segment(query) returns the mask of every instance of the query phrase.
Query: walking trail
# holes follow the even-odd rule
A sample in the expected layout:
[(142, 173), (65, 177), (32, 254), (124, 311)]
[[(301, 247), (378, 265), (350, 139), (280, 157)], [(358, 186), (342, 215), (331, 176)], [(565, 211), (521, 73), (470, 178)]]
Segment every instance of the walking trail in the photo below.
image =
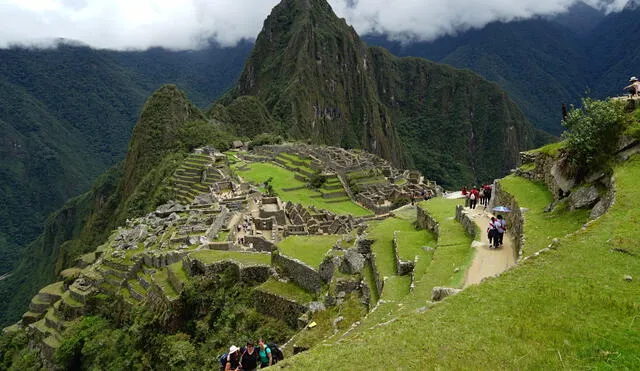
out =
[(480, 206), (475, 209), (465, 208), (480, 230), (480, 243), (474, 241), (473, 246), (476, 250), (472, 263), (467, 272), (464, 287), (479, 283), (485, 278), (501, 273), (516, 264), (514, 244), (513, 239), (509, 233), (505, 234), (502, 246), (497, 249), (490, 249), (486, 230), (492, 214), (484, 210), (484, 206)]

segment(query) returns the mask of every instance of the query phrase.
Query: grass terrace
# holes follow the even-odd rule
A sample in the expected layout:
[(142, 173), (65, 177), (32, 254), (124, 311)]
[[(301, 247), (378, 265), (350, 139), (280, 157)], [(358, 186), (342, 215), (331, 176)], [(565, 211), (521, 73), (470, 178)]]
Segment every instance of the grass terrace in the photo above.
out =
[(258, 289), (271, 293), (279, 295), (283, 297), (301, 304), (305, 304), (314, 300), (314, 296), (296, 284), (291, 282), (282, 282), (271, 278), (265, 282), (258, 287)]
[(270, 265), (271, 261), (271, 257), (270, 254), (264, 253), (250, 253), (231, 251), (203, 250), (200, 250), (189, 254), (192, 258), (200, 261), (205, 264), (212, 264), (216, 262), (227, 260), (232, 260), (245, 265)]
[[(248, 169), (244, 170), (236, 169), (236, 173), (248, 181), (257, 184), (261, 184), (269, 178), (273, 178), (271, 184), (278, 195), (283, 201), (290, 201), (294, 203), (300, 203), (306, 206), (315, 206), (316, 208), (325, 209), (338, 214), (345, 215), (350, 214), (356, 216), (368, 216), (374, 213), (360, 206), (348, 199), (333, 200), (322, 198), (320, 192), (307, 188), (305, 183), (294, 178), (295, 173), (276, 165), (269, 163), (252, 163), (246, 165)], [(301, 189), (290, 190), (294, 188), (299, 188)]]
[(552, 193), (542, 184), (533, 182), (523, 178), (511, 175), (500, 180), (500, 184), (504, 190), (515, 197), (520, 207), (529, 209), (523, 213), (525, 220), (524, 231), (526, 239), (522, 256), (528, 256), (548, 246), (552, 239), (561, 237), (578, 229), (587, 221), (590, 214), (590, 210), (581, 210), (569, 211), (564, 204), (558, 205), (554, 211), (545, 213), (543, 209), (553, 201)]
[(290, 236), (283, 240), (277, 244), (278, 250), (284, 255), (298, 259), (303, 262), (316, 269), (318, 269), (328, 252), (340, 238), (340, 236), (334, 235), (329, 235), (327, 236)]
[[(392, 369), (422, 369), (426, 365), (435, 369), (467, 369), (472, 365), (479, 369), (493, 370), (498, 369), (636, 369), (640, 363), (640, 306), (636, 276), (632, 282), (625, 281), (624, 275), (639, 271), (640, 229), (634, 227), (640, 222), (640, 191), (636, 185), (640, 175), (640, 156), (616, 168), (617, 201), (607, 214), (576, 234), (563, 238), (557, 248), (521, 264), (497, 278), (472, 286), (424, 312), (406, 311), (385, 326), (378, 326), (349, 339), (347, 347), (339, 343), (316, 347), (283, 362), (292, 369), (322, 369), (341, 364), (354, 354), (368, 354), (348, 368), (360, 370), (372, 369), (384, 365)], [(388, 342), (388, 334), (400, 341)]]

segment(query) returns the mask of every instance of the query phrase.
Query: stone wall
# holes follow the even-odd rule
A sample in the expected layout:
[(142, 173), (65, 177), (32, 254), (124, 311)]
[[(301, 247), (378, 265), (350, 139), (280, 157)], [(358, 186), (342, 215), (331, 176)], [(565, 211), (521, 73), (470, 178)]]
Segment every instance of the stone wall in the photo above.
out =
[(405, 275), (410, 274), (413, 270), (415, 266), (415, 261), (404, 261), (400, 259), (399, 253), (399, 249), (397, 237), (397, 232), (394, 232), (393, 241), (393, 250), (396, 262), (397, 270), (397, 275)]
[(257, 289), (258, 290), (254, 290), (254, 305), (257, 312), (282, 320), (293, 328), (298, 327), (298, 318), (308, 310), (306, 306), (278, 295)]
[(490, 206), (492, 208), (496, 206), (505, 206), (512, 210), (510, 213), (501, 213), (507, 224), (507, 232), (510, 233), (514, 240), (514, 248), (517, 253), (518, 261), (522, 258), (524, 243), (524, 236), (523, 234), (525, 221), (519, 206), (515, 198), (510, 194), (503, 190), (499, 182), (494, 182), (492, 196)]
[(456, 211), (455, 218), (463, 227), (467, 234), (473, 238), (478, 237), (479, 230), (476, 224), (473, 219), (469, 217), (468, 213), (467, 213), (462, 205), (456, 205)]
[(285, 256), (281, 254), (272, 254), (272, 264), (282, 269), (285, 275), (289, 277), (300, 286), (308, 291), (317, 292), (321, 290), (323, 283), (323, 281), (318, 271), (317, 271), (310, 266), (297, 259)]
[(439, 224), (428, 212), (428, 211), (419, 205), (417, 207), (417, 223), (418, 227), (429, 230), (433, 232), (437, 240), (439, 237)]
[(260, 236), (247, 235), (245, 238), (245, 243), (249, 244), (253, 244), (253, 248), (257, 251), (264, 252), (272, 252), (276, 250), (276, 246), (271, 242)]

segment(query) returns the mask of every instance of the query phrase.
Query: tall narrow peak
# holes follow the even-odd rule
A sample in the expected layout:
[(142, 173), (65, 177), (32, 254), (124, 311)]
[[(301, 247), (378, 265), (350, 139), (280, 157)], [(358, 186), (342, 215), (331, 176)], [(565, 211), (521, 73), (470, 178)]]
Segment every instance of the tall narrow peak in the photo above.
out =
[(386, 108), (377, 97), (376, 84), (370, 70), (367, 46), (360, 39), (353, 28), (347, 25), (344, 19), (339, 19), (325, 0), (285, 0), (276, 6), (264, 23), (264, 27), (258, 37), (252, 54), (248, 61), (236, 87), (230, 95), (235, 98), (245, 95), (256, 96), (282, 125), (283, 131), (293, 138), (310, 138), (317, 143), (363, 148), (389, 159), (398, 164), (402, 163), (402, 152)]
[[(532, 147), (539, 134), (532, 127), (518, 108), (498, 86), (469, 71), (462, 70), (416, 58), (396, 58), (384, 49), (368, 47), (345, 21), (337, 17), (326, 0), (282, 0), (267, 18), (237, 85), (219, 102), (240, 112), (251, 111), (249, 107), (237, 107), (241, 101), (266, 110), (275, 123), (262, 126), (264, 131), (284, 134), (293, 139), (308, 139), (316, 143), (364, 149), (392, 161), (396, 166), (416, 167), (429, 177), (449, 186), (489, 181), (502, 175), (517, 164), (520, 151)], [(254, 133), (256, 128), (231, 117), (231, 125), (237, 133)]]

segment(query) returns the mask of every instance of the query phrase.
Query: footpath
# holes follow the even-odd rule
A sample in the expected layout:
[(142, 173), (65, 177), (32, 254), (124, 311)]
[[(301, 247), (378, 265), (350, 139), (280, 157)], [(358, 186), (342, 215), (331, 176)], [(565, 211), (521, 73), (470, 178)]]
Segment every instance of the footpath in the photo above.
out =
[(472, 246), (476, 251), (472, 262), (467, 272), (465, 279), (465, 287), (475, 284), (480, 283), (483, 279), (503, 272), (516, 264), (516, 254), (513, 239), (508, 230), (507, 225), (507, 232), (504, 237), (503, 245), (497, 249), (491, 249), (489, 243), (486, 231), (490, 218), (494, 215), (484, 210), (484, 206), (479, 206), (475, 209), (465, 208), (468, 213), (480, 230), (480, 241), (474, 241)]

